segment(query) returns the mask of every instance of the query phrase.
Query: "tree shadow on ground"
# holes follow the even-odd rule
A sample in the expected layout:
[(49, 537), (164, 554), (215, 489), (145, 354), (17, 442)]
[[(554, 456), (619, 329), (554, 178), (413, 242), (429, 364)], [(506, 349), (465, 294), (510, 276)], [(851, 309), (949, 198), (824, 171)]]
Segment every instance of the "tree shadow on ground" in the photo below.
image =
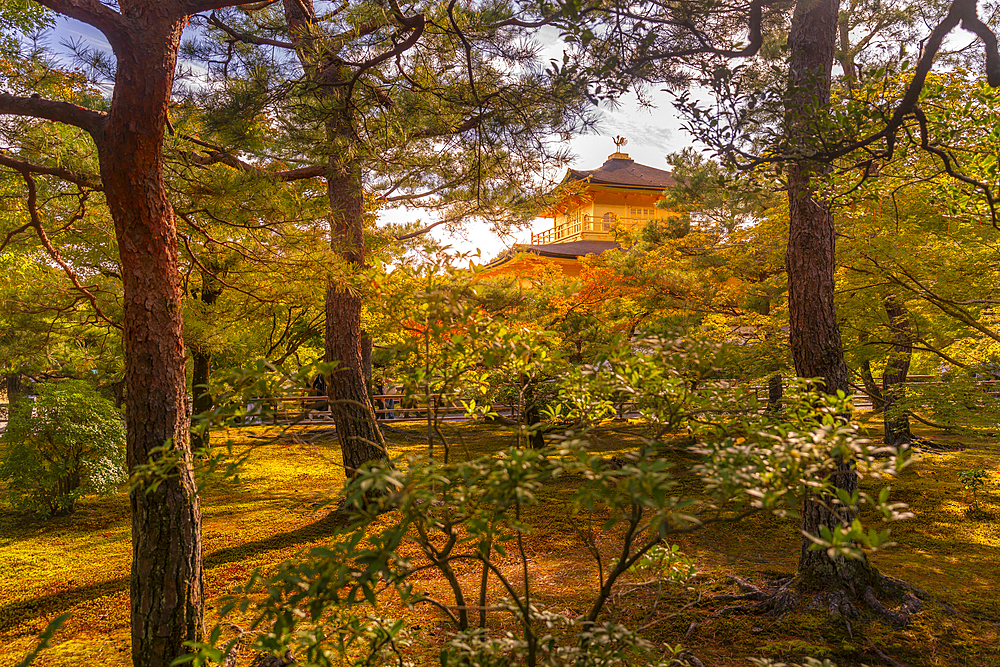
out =
[[(25, 599), (17, 600), (0, 605), (0, 633), (7, 633), (27, 619), (54, 616), (85, 602), (126, 592), (129, 587), (129, 577), (119, 577), (112, 579)], [(311, 523), (270, 537), (216, 550), (205, 555), (203, 561), (206, 570), (242, 560), (257, 554), (318, 541), (333, 536), (344, 524), (344, 518), (334, 513), (330, 513)]]

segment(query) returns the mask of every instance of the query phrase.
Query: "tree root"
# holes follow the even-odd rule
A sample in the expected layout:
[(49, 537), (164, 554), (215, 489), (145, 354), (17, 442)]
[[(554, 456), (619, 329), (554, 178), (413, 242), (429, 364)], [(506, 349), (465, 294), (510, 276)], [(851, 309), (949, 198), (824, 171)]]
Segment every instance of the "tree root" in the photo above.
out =
[(290, 650), (286, 650), (282, 656), (278, 656), (266, 654), (258, 654), (251, 663), (250, 667), (287, 667), (291, 665), (297, 664), (297, 660), (293, 655)]
[(728, 606), (714, 613), (712, 618), (730, 613), (746, 613), (781, 617), (794, 610), (798, 607), (800, 599), (796, 578), (792, 577), (776, 581), (772, 584), (761, 588), (736, 577), (731, 577), (740, 589), (747, 592), (738, 595), (723, 595), (715, 596), (714, 600), (723, 601), (750, 601), (756, 604), (736, 605)]
[[(918, 588), (894, 578), (875, 573), (874, 580), (861, 591), (856, 591), (848, 585), (817, 591), (804, 591), (802, 581), (798, 576), (781, 579), (759, 587), (737, 577), (731, 577), (742, 592), (738, 594), (715, 595), (714, 601), (747, 602), (752, 604), (729, 605), (715, 612), (710, 619), (733, 613), (782, 617), (798, 609), (805, 598), (809, 598), (806, 609), (826, 609), (831, 617), (844, 623), (849, 636), (853, 637), (852, 620), (860, 619), (864, 608), (880, 620), (896, 628), (906, 627), (913, 615), (923, 607), (922, 600), (937, 602), (950, 611), (956, 611), (952, 607), (933, 600), (930, 595)], [(899, 605), (894, 608), (888, 608), (879, 598), (890, 599)]]
[(944, 452), (950, 452), (961, 451), (966, 448), (962, 445), (958, 445), (938, 442), (918, 436), (913, 436), (909, 443), (911, 448), (931, 451)]
[(902, 663), (896, 660), (882, 651), (868, 638), (868, 643), (871, 648), (880, 658), (888, 663), (894, 667), (906, 667)]
[(915, 413), (911, 411), (908, 416), (929, 427), (942, 430), (947, 433), (954, 433), (958, 430), (956, 426), (936, 423), (921, 417)]
[(692, 667), (704, 667), (704, 663), (697, 658), (694, 654), (689, 651), (685, 651), (678, 657)]

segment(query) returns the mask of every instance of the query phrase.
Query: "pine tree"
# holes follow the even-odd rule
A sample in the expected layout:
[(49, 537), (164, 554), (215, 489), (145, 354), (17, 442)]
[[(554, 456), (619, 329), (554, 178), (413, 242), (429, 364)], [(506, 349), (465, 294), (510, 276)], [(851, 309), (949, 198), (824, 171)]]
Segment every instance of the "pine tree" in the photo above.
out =
[[(97, 150), (101, 184), (114, 222), (120, 255), (124, 293), (123, 331), (126, 356), (126, 402), (127, 458), (129, 469), (156, 464), (162, 472), (155, 485), (139, 484), (131, 491), (133, 546), (131, 584), (132, 660), (137, 667), (169, 664), (184, 651), (183, 642), (198, 639), (202, 629), (203, 597), (200, 508), (192, 472), (185, 384), (185, 365), (175, 217), (167, 195), (163, 169), (163, 143), (181, 33), (191, 14), (225, 6), (232, 2), (204, 0), (122, 0), (116, 10), (98, 0), (45, 0), (38, 4), (97, 28), (107, 39), (115, 55), (114, 89), (107, 111), (83, 107), (71, 101), (43, 98), (41, 94), (0, 92), (0, 114), (47, 120), (79, 128), (88, 134)], [(38, 164), (19, 168), (29, 189), (28, 208), (34, 226), (42, 228), (32, 183), (35, 173), (49, 173), (72, 180), (74, 174)]]
[[(402, 6), (358, 1), (328, 15), (319, 14), (312, 2), (288, 2), (255, 12), (213, 14), (208, 23), (215, 29), (221, 51), (204, 42), (191, 51), (218, 62), (227, 54), (221, 74), (235, 73), (259, 92), (242, 96), (245, 87), (231, 86), (232, 95), (217, 100), (225, 108), (244, 108), (257, 96), (259, 107), (271, 104), (284, 120), (270, 149), (308, 166), (298, 167), (303, 176), (325, 178), (333, 262), (326, 287), (326, 361), (336, 364), (327, 384), (345, 463), (351, 473), (364, 463), (387, 456), (367, 395), (361, 317), (364, 294), (356, 279), (368, 266), (369, 252), (365, 236), (367, 201), (433, 208), (442, 219), (405, 237), (476, 215), (503, 226), (532, 217), (531, 198), (523, 194), (543, 160), (562, 159), (563, 151), (550, 146), (552, 133), (569, 131), (581, 116), (579, 94), (544, 75), (536, 63), (536, 47), (520, 35), (532, 22), (502, 4), (459, 6), (417, 2)], [(262, 83), (260, 72), (277, 72), (277, 81)], [(253, 155), (246, 145), (238, 159)], [(291, 67), (287, 52), (294, 53), (296, 67)]]

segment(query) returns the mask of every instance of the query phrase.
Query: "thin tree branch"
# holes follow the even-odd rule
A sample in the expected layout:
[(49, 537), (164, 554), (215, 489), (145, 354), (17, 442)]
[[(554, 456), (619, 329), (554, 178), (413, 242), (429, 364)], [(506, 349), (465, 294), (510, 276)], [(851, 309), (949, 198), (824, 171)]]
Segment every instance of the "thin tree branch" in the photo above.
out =
[(98, 303), (95, 295), (86, 287), (82, 285), (74, 269), (65, 262), (52, 244), (44, 230), (37, 208), (37, 190), (35, 180), (29, 170), (20, 171), (28, 190), (27, 206), (30, 218), (30, 226), (34, 228), (40, 240), (52, 259), (62, 268), (77, 290), (87, 297), (98, 316), (112, 327), (122, 330), (122, 326), (106, 316)]
[(262, 173), (278, 179), (287, 182), (317, 177), (325, 177), (327, 172), (327, 167), (324, 165), (312, 165), (293, 169), (275, 172), (271, 172), (263, 171)]
[(400, 241), (411, 239), (425, 234), (438, 226), (450, 222), (447, 220), (439, 220), (419, 230), (405, 234), (393, 236), (395, 240)]
[[(174, 14), (178, 16), (186, 16), (241, 5), (237, 0), (159, 0), (171, 9), (175, 9)], [(253, 12), (255, 5), (263, 5), (262, 7), (256, 7), (257, 10), (264, 7), (264, 3), (250, 3), (248, 6)]]
[[(179, 233), (177, 237), (181, 238), (188, 253), (194, 263), (203, 271), (211, 275), (219, 282), (226, 287), (249, 297), (262, 303), (273, 303), (275, 300), (262, 299), (259, 295), (255, 294), (231, 284), (220, 277), (217, 272), (212, 272), (198, 259), (190, 246), (188, 235)], [(190, 220), (184, 219), (190, 224)], [(178, 215), (183, 217), (182, 213)]]
[(293, 49), (294, 45), (290, 42), (258, 37), (249, 33), (240, 32), (222, 22), (218, 17), (215, 12), (212, 12), (207, 20), (209, 24), (218, 28), (224, 32), (232, 39), (238, 41), (248, 44), (273, 46), (286, 49)]
[[(347, 84), (347, 90), (351, 91), (364, 73), (368, 70), (407, 51), (417, 43), (422, 35), (426, 26), (424, 14), (419, 14), (413, 17), (400, 17), (401, 27), (410, 31), (410, 35), (404, 40), (388, 51), (362, 63), (357, 63), (357, 69), (352, 78)], [(338, 60), (321, 73), (321, 79), (328, 80), (334, 77), (341, 64)], [(350, 91), (346, 97), (350, 99)]]
[(285, 182), (289, 182), (322, 176), (326, 176), (326, 165), (312, 165), (273, 172), (260, 168), (214, 146), (196, 138), (181, 134), (182, 138), (202, 146), (209, 147), (205, 155), (189, 155), (190, 162), (202, 167), (221, 163), (243, 172), (252, 173), (265, 177), (270, 177)]
[(100, 191), (104, 189), (103, 183), (98, 176), (72, 170), (62, 167), (50, 167), (34, 164), (16, 159), (0, 152), (0, 165), (6, 166), (19, 172), (28, 171), (35, 174), (51, 175), (84, 188)]
[(238, 5), (238, 9), (245, 12), (253, 12), (262, 10), (278, 1), (279, 0), (260, 0), (262, 1)]

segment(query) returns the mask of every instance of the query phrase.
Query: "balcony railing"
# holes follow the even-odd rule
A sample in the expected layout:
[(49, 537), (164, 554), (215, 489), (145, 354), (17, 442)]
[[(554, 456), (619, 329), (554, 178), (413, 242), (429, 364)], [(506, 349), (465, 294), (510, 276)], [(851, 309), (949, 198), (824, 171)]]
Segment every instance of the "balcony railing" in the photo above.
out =
[(550, 229), (537, 233), (531, 233), (531, 245), (545, 245), (570, 241), (586, 232), (596, 232), (609, 235), (615, 225), (630, 227), (634, 225), (649, 222), (650, 218), (625, 218), (619, 217), (609, 218), (590, 216), (582, 216), (580, 220), (556, 226)]

